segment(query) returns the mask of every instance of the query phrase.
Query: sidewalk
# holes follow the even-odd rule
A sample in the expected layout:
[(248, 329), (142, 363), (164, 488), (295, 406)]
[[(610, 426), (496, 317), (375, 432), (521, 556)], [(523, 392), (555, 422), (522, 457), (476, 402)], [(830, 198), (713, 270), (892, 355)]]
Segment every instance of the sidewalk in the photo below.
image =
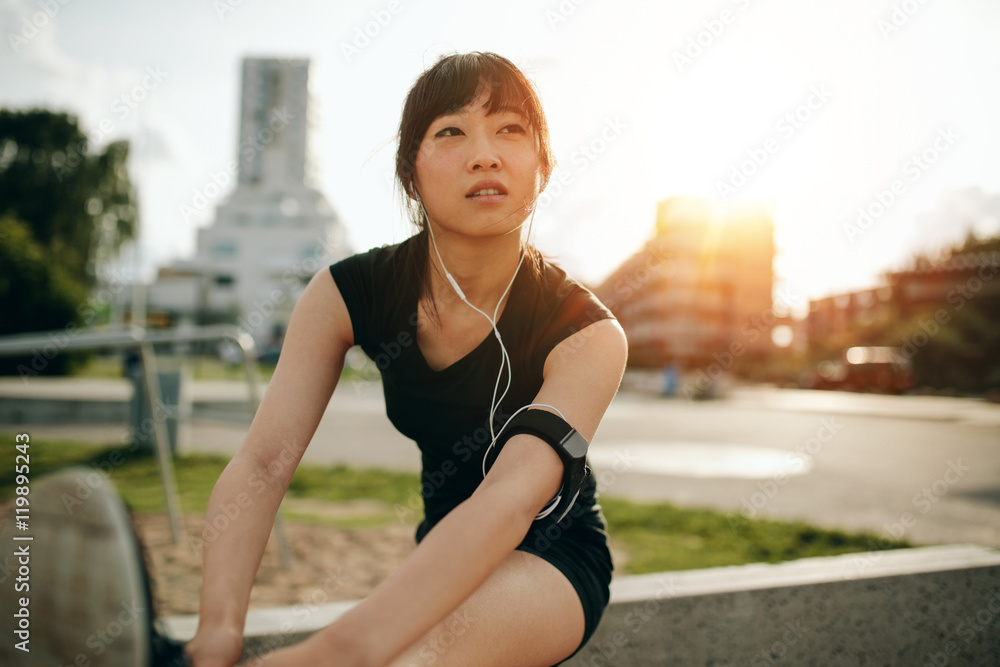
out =
[[(781, 389), (768, 386), (740, 386), (731, 390), (727, 396), (710, 402), (717, 404), (790, 411), (864, 415), (938, 421), (949, 421), (996, 426), (1000, 425), (1000, 405), (979, 399), (932, 396), (896, 396), (813, 390)], [(128, 401), (131, 396), (131, 384), (127, 379), (81, 378), (31, 378), (28, 382), (12, 377), (0, 377), (0, 398), (31, 398), (59, 400), (91, 400)], [(364, 411), (384, 412), (381, 385), (377, 382), (340, 384), (330, 405)], [(248, 400), (247, 384), (243, 381), (193, 381), (188, 390), (193, 402), (239, 404)], [(634, 413), (636, 404), (693, 403), (682, 397), (661, 397), (652, 393), (621, 391), (608, 411), (608, 415)], [(261, 395), (266, 391), (266, 384), (258, 383)]]

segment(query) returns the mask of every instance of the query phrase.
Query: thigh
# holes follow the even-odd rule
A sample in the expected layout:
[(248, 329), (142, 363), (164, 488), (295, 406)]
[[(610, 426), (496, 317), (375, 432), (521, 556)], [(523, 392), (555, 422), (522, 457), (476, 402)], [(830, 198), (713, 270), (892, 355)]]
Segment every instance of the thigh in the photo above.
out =
[(457, 666), (528, 667), (549, 667), (566, 658), (576, 650), (583, 638), (585, 622), (583, 608), (577, 593), (567, 578), (553, 565), (533, 554), (515, 550), (510, 554), (484, 584), (448, 617), (392, 663), (391, 667)]

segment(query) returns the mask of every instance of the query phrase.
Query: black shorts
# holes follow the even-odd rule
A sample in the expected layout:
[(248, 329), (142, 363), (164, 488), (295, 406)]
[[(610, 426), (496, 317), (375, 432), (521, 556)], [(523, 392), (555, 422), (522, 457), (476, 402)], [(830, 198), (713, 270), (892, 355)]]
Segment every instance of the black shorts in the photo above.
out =
[(517, 550), (533, 554), (552, 564), (564, 574), (576, 590), (582, 604), (585, 617), (585, 634), (574, 655), (584, 646), (593, 634), (609, 602), (613, 565), (604, 518), (598, 505), (589, 503), (582, 496), (574, 507), (560, 523), (542, 520), (537, 522), (518, 546)]

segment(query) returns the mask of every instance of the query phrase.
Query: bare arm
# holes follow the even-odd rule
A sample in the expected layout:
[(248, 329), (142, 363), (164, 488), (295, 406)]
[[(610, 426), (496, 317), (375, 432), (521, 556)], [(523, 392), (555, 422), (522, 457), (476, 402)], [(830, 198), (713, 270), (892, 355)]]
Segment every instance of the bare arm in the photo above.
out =
[[(549, 445), (531, 435), (518, 435), (507, 442), (483, 483), (472, 496), (441, 520), (399, 569), (386, 579), (374, 592), (335, 623), (319, 632), (316, 641), (325, 642), (335, 655), (350, 657), (344, 664), (383, 665), (393, 659), (442, 620), (479, 587), (524, 538), (536, 515), (560, 488), (564, 464)], [(589, 442), (620, 383), (627, 353), (625, 337), (616, 321), (610, 320), (595, 323), (561, 343), (546, 359), (543, 386), (533, 402), (555, 405)]]
[(354, 341), (348, 310), (329, 271), (323, 270), (313, 277), (293, 311), (275, 372), (242, 446), (224, 470), (214, 488), (209, 501), (203, 535), (203, 580), (198, 631), (187, 647), (197, 666), (233, 665), (239, 657), (251, 588), (270, 534), (276, 512), (296, 468), (319, 423), (342, 371), (345, 354)]

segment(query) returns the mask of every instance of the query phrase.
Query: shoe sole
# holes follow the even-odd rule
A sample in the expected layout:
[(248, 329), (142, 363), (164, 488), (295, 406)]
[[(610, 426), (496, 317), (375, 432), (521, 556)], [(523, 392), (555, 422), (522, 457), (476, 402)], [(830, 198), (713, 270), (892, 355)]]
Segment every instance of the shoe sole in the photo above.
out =
[[(142, 667), (150, 665), (150, 605), (144, 585), (138, 545), (124, 505), (110, 482), (94, 468), (76, 467), (48, 475), (31, 484), (29, 495), (28, 531), (15, 530), (14, 510), (5, 517), (0, 537), (3, 558), (12, 555), (0, 572), (0, 608), (7, 610), (0, 617), (0, 664), (12, 667), (45, 667), (86, 665), (114, 667)], [(21, 608), (20, 598), (28, 598), (30, 628), (29, 653), (16, 648), (18, 623), (12, 612)], [(16, 591), (19, 563), (14, 551), (27, 544), (30, 555), (30, 572), (27, 591)], [(13, 540), (14, 536), (34, 538), (29, 541)]]

